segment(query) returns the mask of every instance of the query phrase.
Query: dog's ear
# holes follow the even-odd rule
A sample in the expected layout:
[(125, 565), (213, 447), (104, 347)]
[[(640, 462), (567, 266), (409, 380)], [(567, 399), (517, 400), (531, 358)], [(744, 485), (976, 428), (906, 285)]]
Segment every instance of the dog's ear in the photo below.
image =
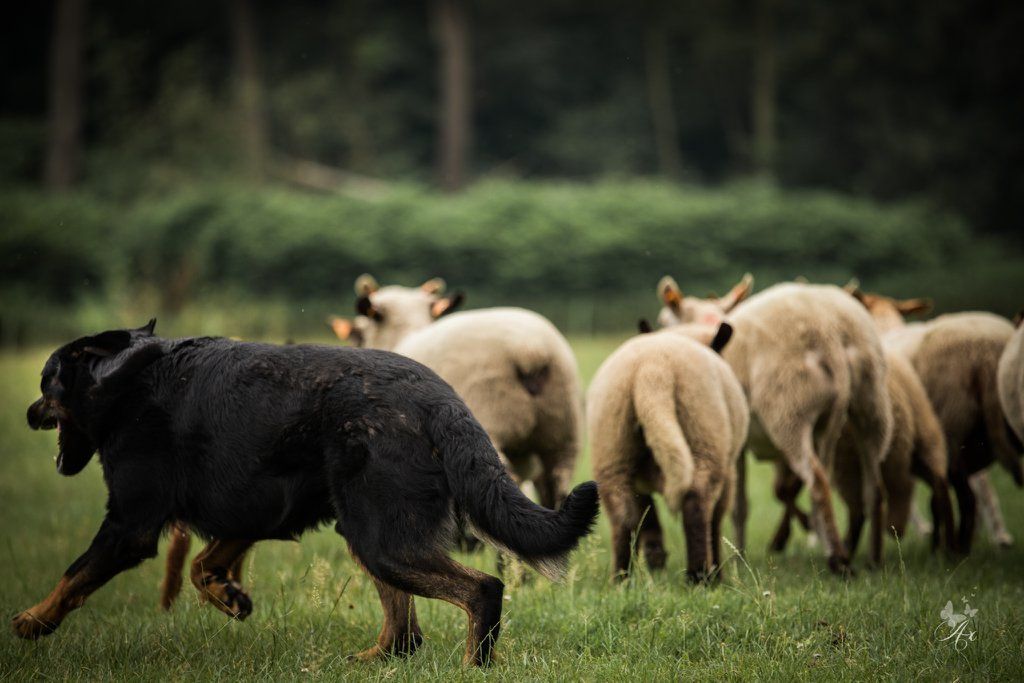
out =
[(435, 319), (452, 312), (464, 302), (465, 296), (463, 292), (459, 291), (450, 296), (438, 299), (431, 304), (431, 315)]
[(720, 354), (731, 338), (733, 333), (733, 328), (729, 323), (722, 321), (715, 335), (710, 344), (711, 349)]
[(114, 361), (115, 366), (102, 368), (101, 373), (97, 378), (98, 382), (90, 391), (93, 398), (101, 397), (109, 397), (118, 393), (127, 388), (138, 374), (147, 367), (164, 356), (166, 352), (163, 345), (159, 342), (141, 342), (122, 357)]
[(135, 329), (130, 331), (135, 333), (140, 336), (144, 336), (149, 337), (153, 336), (156, 322), (156, 318), (151, 318), (146, 325)]
[(638, 330), (640, 334), (644, 334), (651, 333), (653, 329), (650, 322), (645, 318), (639, 319), (637, 324)]
[(131, 341), (130, 331), (122, 330), (104, 332), (94, 336), (83, 339), (79, 350), (84, 354), (104, 358), (118, 354), (129, 346)]

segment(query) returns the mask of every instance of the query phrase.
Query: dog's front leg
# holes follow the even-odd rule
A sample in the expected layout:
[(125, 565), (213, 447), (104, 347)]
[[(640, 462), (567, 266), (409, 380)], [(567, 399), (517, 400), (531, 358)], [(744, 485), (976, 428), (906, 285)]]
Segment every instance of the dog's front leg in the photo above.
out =
[(52, 633), (72, 610), (82, 606), (88, 596), (120, 572), (135, 566), (143, 560), (156, 555), (160, 527), (150, 530), (128, 529), (107, 516), (87, 551), (70, 566), (49, 596), (39, 603), (12, 618), (12, 627), (16, 635), (22, 638), (33, 639)]
[(243, 620), (252, 612), (253, 604), (241, 585), (241, 571), (245, 554), (254, 542), (234, 539), (225, 540), (218, 539), (209, 543), (193, 561), (191, 569), (191, 580), (199, 592), (202, 601), (207, 601), (233, 619)]

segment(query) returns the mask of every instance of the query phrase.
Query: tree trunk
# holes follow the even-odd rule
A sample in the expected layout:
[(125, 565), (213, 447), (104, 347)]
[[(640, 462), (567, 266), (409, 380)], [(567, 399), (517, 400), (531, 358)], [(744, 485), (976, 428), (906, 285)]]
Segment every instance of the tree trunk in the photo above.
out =
[(759, 175), (770, 176), (774, 173), (776, 142), (776, 101), (777, 79), (777, 58), (775, 34), (774, 0), (757, 0), (755, 14), (755, 34), (754, 39), (752, 88), (753, 160), (754, 169)]
[(52, 34), (50, 74), (50, 106), (48, 126), (48, 145), (45, 169), (45, 183), (49, 188), (60, 191), (70, 188), (78, 178), (81, 158), (81, 134), (84, 37), (86, 18), (86, 0), (57, 0)]
[(437, 34), (440, 50), (439, 80), (440, 84), (439, 174), (442, 187), (448, 191), (457, 191), (465, 184), (467, 163), (470, 151), (472, 134), (471, 123), (472, 104), (471, 99), (471, 68), (469, 52), (469, 29), (463, 0), (436, 0), (434, 6)]
[(656, 19), (648, 28), (645, 38), (647, 90), (652, 119), (654, 137), (660, 171), (663, 175), (678, 179), (682, 173), (682, 163), (679, 148), (680, 147), (673, 103), (671, 75), (667, 32), (662, 21)]
[(247, 173), (254, 179), (261, 180), (265, 177), (267, 161), (267, 137), (259, 66), (257, 40), (254, 16), (251, 0), (229, 0), (229, 15), (233, 44), (233, 53), (236, 76), (236, 101), (240, 118), (242, 142)]

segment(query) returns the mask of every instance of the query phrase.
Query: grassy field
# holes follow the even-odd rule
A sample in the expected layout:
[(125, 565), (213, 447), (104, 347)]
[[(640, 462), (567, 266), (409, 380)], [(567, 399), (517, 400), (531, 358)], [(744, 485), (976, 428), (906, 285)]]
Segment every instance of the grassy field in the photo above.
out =
[[(884, 568), (868, 572), (859, 556), (857, 577), (846, 582), (828, 574), (821, 554), (797, 531), (786, 555), (769, 555), (764, 548), (781, 509), (771, 498), (771, 468), (757, 464), (751, 472), (751, 546), (745, 559), (730, 553), (726, 580), (717, 589), (694, 588), (684, 583), (684, 547), (679, 523), (667, 524), (669, 568), (656, 576), (641, 569), (623, 586), (609, 581), (608, 528), (604, 520), (575, 556), (567, 582), (557, 586), (515, 566), (508, 577), (499, 663), (485, 672), (461, 668), (466, 622), (462, 612), (447, 604), (420, 599), (417, 606), (427, 642), (413, 658), (363, 665), (347, 663), (345, 656), (372, 644), (380, 624), (379, 602), (372, 584), (352, 562), (341, 539), (331, 530), (308, 534), (301, 543), (269, 542), (257, 546), (245, 575), (256, 610), (246, 622), (231, 622), (213, 608), (199, 605), (189, 587), (171, 614), (156, 607), (163, 561), (153, 560), (112, 580), (54, 634), (35, 643), (0, 634), (0, 679), (259, 679), (492, 680), (846, 679), (1021, 680), (1024, 663), (1024, 498), (1000, 471), (995, 474), (1010, 528), (1019, 541), (1012, 550), (999, 550), (982, 539), (971, 557), (957, 563), (930, 556), (925, 540), (912, 534), (899, 546), (890, 541)], [(38, 376), (48, 350), (0, 354), (0, 605), (9, 616), (45, 597), (70, 562), (86, 548), (102, 517), (105, 493), (99, 468), (94, 462), (76, 478), (62, 478), (54, 471), (55, 432), (32, 433), (25, 424), (25, 407), (38, 396)], [(960, 608), (965, 597), (978, 612), (968, 628), (975, 638), (955, 648), (939, 612), (950, 601)], [(588, 379), (618, 340), (575, 340), (584, 376)], [(493, 572), (494, 554), (490, 551), (459, 559)], [(578, 479), (589, 476), (586, 455), (579, 462)]]

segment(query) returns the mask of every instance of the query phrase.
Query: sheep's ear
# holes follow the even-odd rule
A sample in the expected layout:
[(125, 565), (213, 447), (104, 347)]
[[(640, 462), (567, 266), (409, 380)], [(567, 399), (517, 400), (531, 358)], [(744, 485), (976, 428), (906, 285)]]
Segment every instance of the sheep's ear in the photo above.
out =
[(131, 339), (130, 331), (122, 330), (104, 332), (98, 335), (85, 339), (81, 348), (81, 353), (103, 358), (113, 356), (127, 348), (130, 345)]
[(652, 333), (653, 329), (650, 322), (645, 318), (639, 319), (637, 324), (639, 333), (643, 334)]
[(1020, 328), (1024, 322), (1024, 309), (1020, 309), (1016, 314), (1013, 319), (1014, 326)]
[(860, 283), (858, 278), (852, 277), (842, 288), (849, 294), (853, 296), (857, 296), (860, 291)]
[(894, 302), (896, 309), (904, 316), (916, 314), (922, 314), (931, 310), (933, 306), (933, 300), (926, 298), (913, 298), (915, 299), (898, 300)]
[(752, 289), (753, 281), (753, 277), (751, 273), (746, 273), (738, 284), (733, 287), (728, 294), (717, 301), (724, 312), (728, 312), (744, 299), (748, 297)]
[(715, 335), (710, 344), (712, 350), (720, 354), (731, 338), (733, 333), (733, 327), (728, 323), (722, 320)]
[(799, 275), (794, 278), (794, 282), (800, 284), (809, 284), (809, 281), (807, 277), (802, 275)]
[(678, 308), (682, 301), (683, 297), (681, 290), (672, 276), (666, 275), (659, 282), (657, 288), (658, 295), (664, 304), (674, 308)]
[(327, 323), (332, 329), (339, 340), (347, 341), (352, 333), (353, 329), (353, 325), (352, 322), (344, 318), (332, 315), (327, 318)]
[(373, 306), (369, 295), (358, 296), (356, 303), (356, 311), (361, 315), (378, 322), (383, 321), (383, 314)]
[(368, 296), (370, 294), (380, 289), (379, 285), (372, 275), (365, 273), (356, 278), (354, 289), (358, 297)]
[(156, 322), (156, 318), (151, 318), (147, 324), (132, 331), (142, 336), (153, 336)]
[(420, 287), (421, 290), (429, 294), (440, 295), (446, 290), (446, 284), (445, 280), (439, 277), (435, 277), (423, 283)]
[(432, 317), (436, 319), (453, 311), (463, 303), (465, 299), (464, 293), (460, 292), (456, 292), (448, 297), (441, 298), (432, 303), (430, 310)]

